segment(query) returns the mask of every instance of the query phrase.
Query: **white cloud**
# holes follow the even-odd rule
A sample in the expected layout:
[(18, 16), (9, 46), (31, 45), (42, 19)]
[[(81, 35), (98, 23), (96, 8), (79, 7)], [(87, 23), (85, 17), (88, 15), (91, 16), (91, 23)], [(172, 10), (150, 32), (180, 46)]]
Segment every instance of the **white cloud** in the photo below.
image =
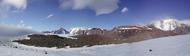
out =
[(122, 13), (126, 13), (128, 10), (127, 6), (126, 8), (125, 6), (121, 11)]
[(48, 19), (54, 16), (53, 14), (49, 14), (46, 18)]
[(26, 9), (27, 5), (27, 0), (0, 0), (0, 17), (6, 17), (8, 12), (12, 10), (18, 11), (16, 10), (22, 10)]
[(17, 9), (25, 9), (27, 5), (27, 0), (3, 0), (0, 2), (3, 7), (13, 7)]
[(23, 20), (20, 20), (19, 24), (17, 24), (18, 29), (19, 28), (23, 28), (32, 29), (32, 27), (25, 24)]
[(80, 10), (83, 9), (90, 9), (96, 12), (96, 15), (108, 14), (114, 12), (117, 8), (118, 10), (119, 5), (118, 7), (119, 0), (60, 0), (61, 5), (60, 6), (61, 8), (66, 9)]

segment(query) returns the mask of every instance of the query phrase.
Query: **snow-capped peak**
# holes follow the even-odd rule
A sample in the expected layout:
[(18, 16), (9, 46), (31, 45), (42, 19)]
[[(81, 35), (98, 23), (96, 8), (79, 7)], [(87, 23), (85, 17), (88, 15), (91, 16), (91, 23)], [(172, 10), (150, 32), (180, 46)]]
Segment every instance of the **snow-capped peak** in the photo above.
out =
[(92, 28), (87, 28), (80, 27), (76, 28), (72, 28), (70, 31), (70, 34), (76, 35), (78, 31), (85, 30), (90, 30)]
[(164, 31), (171, 31), (176, 29), (176, 28), (181, 26), (181, 24), (182, 23), (178, 22), (178, 20), (170, 18), (168, 19), (162, 20), (160, 21), (156, 21), (154, 24), (155, 27)]
[(47, 31), (43, 31), (43, 33), (52, 34), (68, 34), (69, 33), (66, 29), (62, 28), (57, 29), (59, 30)]
[(66, 29), (62, 28), (59, 29), (54, 31), (54, 34), (68, 34), (69, 33)]

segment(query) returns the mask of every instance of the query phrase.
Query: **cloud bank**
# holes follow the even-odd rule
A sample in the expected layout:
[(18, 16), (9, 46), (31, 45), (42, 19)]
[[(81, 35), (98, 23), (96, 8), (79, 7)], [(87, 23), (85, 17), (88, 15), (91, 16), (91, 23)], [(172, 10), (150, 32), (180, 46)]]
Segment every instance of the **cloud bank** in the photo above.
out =
[(0, 24), (0, 38), (3, 37), (7, 37), (20, 36), (33, 33), (35, 33), (37, 32), (30, 29), (25, 28), (21, 28), (14, 26), (8, 25), (4, 25)]
[(118, 7), (119, 0), (60, 0), (60, 7), (63, 9), (70, 9), (74, 10), (89, 9), (95, 11), (96, 15), (108, 14), (114, 12), (117, 8), (118, 10), (119, 5)]
[(190, 25), (190, 20), (181, 20), (180, 23), (184, 23), (185, 24)]

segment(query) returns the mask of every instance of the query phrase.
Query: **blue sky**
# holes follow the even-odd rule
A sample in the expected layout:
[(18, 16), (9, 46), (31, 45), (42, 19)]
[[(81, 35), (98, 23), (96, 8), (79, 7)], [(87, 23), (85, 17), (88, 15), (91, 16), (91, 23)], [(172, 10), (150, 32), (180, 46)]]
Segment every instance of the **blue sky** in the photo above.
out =
[[(109, 29), (113, 28), (114, 26), (127, 25), (140, 24), (145, 23), (149, 23), (152, 21), (160, 19), (162, 17), (174, 17), (177, 19), (190, 19), (190, 0), (90, 0), (86, 3), (87, 0), (40, 0), (13, 0), (7, 1), (12, 3), (7, 4), (4, 2), (0, 1), (1, 4), (5, 3), (7, 6), (2, 5), (0, 4), (0, 20), (1, 24), (16, 25), (20, 24), (21, 23), (25, 26), (29, 26), (33, 28), (31, 29), (43, 31), (44, 30), (50, 30), (57, 29), (61, 27), (68, 29), (76, 27), (99, 27)], [(127, 8), (124, 12), (120, 12), (125, 8)], [(6, 7), (11, 7), (7, 9), (1, 9)], [(71, 2), (71, 4), (66, 4), (66, 2)], [(26, 8), (21, 5), (27, 5)], [(15, 2), (15, 1), (19, 1), (20, 2)], [(23, 3), (19, 3), (22, 2), (24, 2)], [(22, 1), (27, 1), (25, 2)], [(12, 6), (15, 5), (17, 6)]]

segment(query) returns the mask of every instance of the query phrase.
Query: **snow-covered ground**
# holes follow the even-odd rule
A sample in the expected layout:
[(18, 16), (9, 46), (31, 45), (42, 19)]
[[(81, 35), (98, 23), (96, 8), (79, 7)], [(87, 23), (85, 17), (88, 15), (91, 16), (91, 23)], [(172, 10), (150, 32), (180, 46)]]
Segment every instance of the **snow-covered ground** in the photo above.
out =
[[(64, 48), (60, 49), (52, 48), (40, 48), (36, 47), (28, 46), (18, 44), (14, 44), (18, 46), (18, 48), (13, 48), (5, 46), (0, 46), (0, 56), (190, 56), (190, 34), (187, 35), (173, 36), (170, 37), (160, 38), (149, 40), (133, 43), (129, 44), (127, 43), (123, 44), (119, 44), (115, 45), (114, 44), (108, 45), (103, 45), (90, 47), (74, 48)], [(150, 49), (152, 50), (151, 52), (149, 51)], [(47, 51), (47, 55), (46, 53)]]
[(74, 39), (78, 39), (76, 38), (70, 37), (75, 35), (71, 34), (53, 34), (55, 35), (59, 35), (57, 36), (64, 37)]

